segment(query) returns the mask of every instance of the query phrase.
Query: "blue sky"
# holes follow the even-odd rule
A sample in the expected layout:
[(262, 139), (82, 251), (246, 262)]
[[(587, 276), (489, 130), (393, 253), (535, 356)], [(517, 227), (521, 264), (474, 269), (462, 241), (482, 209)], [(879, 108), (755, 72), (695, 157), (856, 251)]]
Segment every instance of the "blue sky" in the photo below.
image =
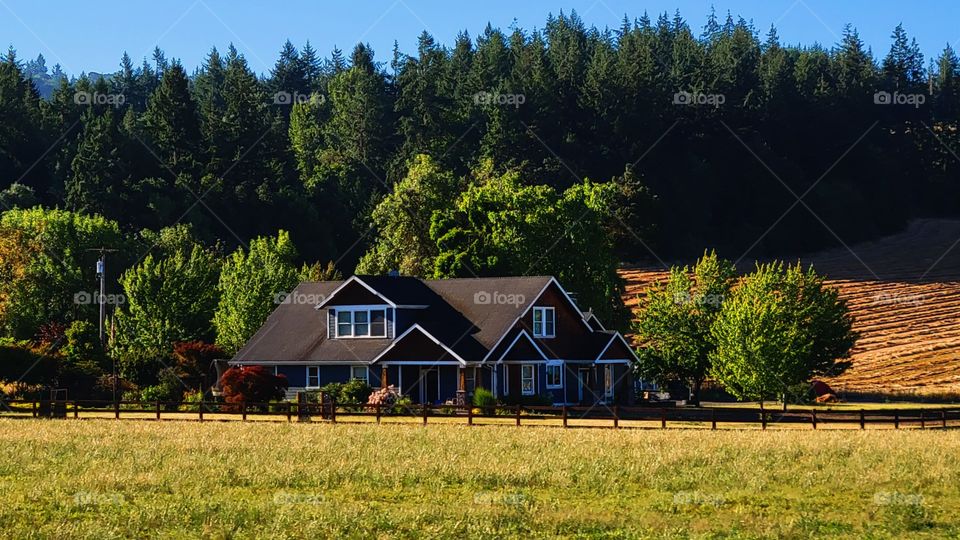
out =
[(887, 53), (891, 31), (901, 21), (910, 35), (917, 38), (928, 58), (939, 53), (947, 42), (960, 47), (960, 2), (936, 0), (907, 2), (903, 0), (845, 1), (827, 0), (707, 1), (686, 0), (549, 2), (533, 0), (487, 0), (464, 2), (433, 0), (380, 0), (336, 2), (290, 0), (268, 3), (249, 0), (77, 1), (0, 0), (0, 45), (14, 45), (21, 58), (32, 58), (43, 52), (50, 67), (59, 62), (67, 73), (116, 71), (122, 51), (128, 51), (138, 62), (158, 44), (170, 58), (178, 58), (192, 71), (214, 44), (222, 50), (232, 41), (257, 72), (266, 73), (272, 65), (285, 38), (299, 46), (308, 39), (324, 56), (336, 45), (348, 52), (358, 40), (371, 43), (380, 61), (388, 61), (395, 38), (404, 52), (414, 52), (417, 35), (426, 28), (441, 43), (451, 44), (458, 31), (466, 29), (475, 37), (488, 22), (505, 29), (514, 24), (526, 29), (543, 26), (548, 13), (576, 10), (588, 25), (617, 27), (624, 14), (637, 18), (646, 10), (651, 14), (678, 9), (699, 34), (712, 4), (721, 16), (728, 10), (751, 20), (764, 32), (774, 22), (783, 42), (835, 44), (845, 22), (853, 23), (877, 57)]

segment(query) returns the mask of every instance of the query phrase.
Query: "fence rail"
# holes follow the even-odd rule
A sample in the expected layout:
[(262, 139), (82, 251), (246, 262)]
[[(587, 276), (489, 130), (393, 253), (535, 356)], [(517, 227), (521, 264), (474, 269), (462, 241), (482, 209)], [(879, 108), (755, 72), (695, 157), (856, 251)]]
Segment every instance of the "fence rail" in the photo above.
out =
[(107, 418), (138, 420), (244, 421), (256, 419), (293, 422), (317, 420), (334, 423), (402, 421), (408, 423), (459, 423), (469, 425), (533, 425), (567, 427), (647, 428), (692, 427), (717, 429), (719, 425), (767, 428), (772, 426), (805, 427), (816, 429), (839, 427), (864, 429), (868, 427), (907, 428), (960, 428), (960, 408), (933, 408), (836, 410), (811, 408), (791, 408), (785, 411), (760, 408), (736, 407), (687, 408), (613, 405), (578, 406), (552, 406), (500, 405), (482, 408), (462, 405), (422, 405), (386, 406), (367, 404), (339, 404), (330, 400), (320, 403), (253, 403), (65, 400), (0, 400), (0, 417), (41, 418), (72, 418), (76, 419)]

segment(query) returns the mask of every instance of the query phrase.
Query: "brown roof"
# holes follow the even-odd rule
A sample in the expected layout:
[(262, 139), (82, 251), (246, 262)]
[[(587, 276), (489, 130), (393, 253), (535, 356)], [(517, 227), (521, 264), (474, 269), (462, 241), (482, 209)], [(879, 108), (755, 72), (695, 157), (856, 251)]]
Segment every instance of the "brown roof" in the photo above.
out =
[[(428, 306), (423, 309), (404, 310), (410, 324), (416, 323), (467, 361), (480, 361), (514, 325), (516, 321), (553, 279), (548, 276), (422, 280), (413, 277), (357, 276), (360, 280), (397, 305)], [(322, 282), (302, 282), (291, 295), (293, 301), (278, 305), (260, 329), (234, 357), (233, 362), (291, 361), (320, 362), (371, 362), (393, 342), (392, 339), (327, 340), (326, 311), (315, 309), (345, 281)], [(594, 356), (599, 353), (596, 343), (603, 341), (601, 348), (609, 341), (609, 334), (581, 344), (585, 350), (576, 352), (586, 356), (588, 347)]]

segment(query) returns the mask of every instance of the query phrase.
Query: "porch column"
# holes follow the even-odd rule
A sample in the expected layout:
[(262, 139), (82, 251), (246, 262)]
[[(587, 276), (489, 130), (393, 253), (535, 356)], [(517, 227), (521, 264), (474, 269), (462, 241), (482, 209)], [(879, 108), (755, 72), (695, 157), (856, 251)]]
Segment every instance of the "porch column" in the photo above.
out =
[(388, 387), (388, 369), (386, 365), (381, 365), (381, 378), (380, 376), (381, 383), (381, 388), (384, 389)]
[(456, 398), (457, 404), (461, 406), (466, 405), (465, 374), (466, 367), (458, 367), (458, 385), (456, 394)]

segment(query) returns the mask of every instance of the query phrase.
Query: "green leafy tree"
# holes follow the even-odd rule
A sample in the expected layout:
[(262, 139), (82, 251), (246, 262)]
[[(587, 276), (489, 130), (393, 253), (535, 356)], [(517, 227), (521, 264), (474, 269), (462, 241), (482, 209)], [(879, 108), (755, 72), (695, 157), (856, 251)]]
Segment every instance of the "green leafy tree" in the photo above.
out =
[(216, 331), (216, 342), (228, 355), (238, 351), (260, 327), (274, 308), (279, 295), (293, 290), (297, 283), (297, 269), (293, 266), (298, 254), (287, 231), (279, 231), (277, 237), (261, 237), (251, 241), (248, 252), (241, 248), (228, 257), (223, 266), (219, 282), (220, 299), (213, 320)]
[[(24, 339), (33, 337), (43, 324), (51, 322), (65, 323), (74, 320), (94, 320), (97, 307), (90, 300), (98, 289), (95, 268), (96, 255), (88, 250), (106, 247), (120, 250), (108, 266), (108, 284), (128, 263), (128, 242), (117, 223), (98, 216), (91, 216), (57, 209), (51, 210), (37, 207), (30, 209), (16, 209), (3, 213), (0, 221), (0, 275), (5, 277), (0, 283), (0, 326), (5, 334)], [(117, 292), (108, 288), (107, 293)]]
[(759, 265), (723, 304), (711, 331), (717, 347), (712, 356), (711, 375), (739, 400), (758, 400), (779, 397), (785, 400), (798, 397), (788, 395), (791, 390), (817, 376), (838, 374), (848, 367), (847, 358), (857, 338), (845, 300), (839, 297), (837, 289), (825, 285), (823, 277), (815, 273), (812, 267), (805, 271), (800, 265), (784, 267), (782, 263)]
[(692, 267), (673, 267), (666, 282), (657, 284), (648, 291), (635, 325), (636, 334), (643, 343), (638, 353), (640, 363), (637, 370), (645, 377), (652, 379), (663, 385), (675, 380), (685, 381), (689, 389), (691, 402), (699, 402), (700, 389), (710, 370), (711, 356), (716, 349), (716, 342), (711, 332), (724, 300), (729, 294), (735, 279), (735, 268), (731, 262), (717, 257), (716, 252), (708, 252)]
[(115, 352), (124, 360), (125, 375), (130, 376), (150, 367), (152, 361), (170, 358), (175, 342), (209, 339), (212, 335), (211, 321), (218, 302), (218, 263), (213, 254), (195, 245), (190, 251), (179, 250), (167, 257), (155, 258), (151, 253), (138, 265), (125, 272), (120, 280), (124, 293), (125, 303), (116, 316)]
[(394, 185), (393, 192), (385, 197), (373, 211), (372, 220), (379, 233), (373, 245), (361, 260), (357, 268), (357, 274), (384, 274), (395, 269), (405, 275), (428, 276), (433, 273), (435, 259), (438, 254), (437, 244), (430, 241), (430, 225), (433, 214), (447, 208), (458, 195), (462, 188), (462, 182), (443, 169), (429, 156), (420, 154), (413, 159), (406, 176)]
[(434, 277), (457, 277), (511, 275), (554, 275), (569, 289), (575, 292), (581, 309), (593, 308), (602, 319), (620, 327), (625, 326), (627, 315), (622, 303), (623, 284), (616, 271), (617, 261), (605, 225), (609, 217), (609, 204), (615, 192), (614, 185), (585, 182), (560, 193), (546, 186), (522, 186), (514, 173), (490, 178), (470, 187), (458, 197), (452, 208), (434, 214), (430, 233), (439, 250), (434, 266)]

